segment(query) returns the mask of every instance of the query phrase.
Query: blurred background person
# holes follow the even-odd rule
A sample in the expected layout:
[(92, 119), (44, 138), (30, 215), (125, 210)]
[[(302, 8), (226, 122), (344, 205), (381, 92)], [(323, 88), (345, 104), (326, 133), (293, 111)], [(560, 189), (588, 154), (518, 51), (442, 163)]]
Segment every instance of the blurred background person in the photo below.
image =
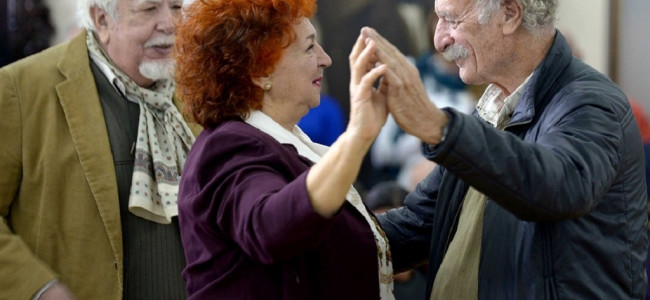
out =
[(39, 52), (49, 47), (54, 28), (50, 19), (50, 11), (47, 5), (41, 0), (7, 0), (0, 3), (0, 67), (4, 66), (19, 59)]
[(187, 7), (179, 27), (177, 39), (177, 79), (179, 95), (184, 99), (186, 112), (204, 128), (189, 154), (179, 194), (181, 232), (188, 264), (183, 273), (190, 299), (389, 299), (393, 299), (392, 266), (386, 240), (374, 217), (352, 185), (359, 171), (362, 160), (386, 119), (386, 95), (372, 85), (387, 70), (382, 66), (368, 69), (372, 44), (366, 47), (364, 39), (358, 39), (350, 55), (350, 120), (346, 129), (330, 148), (313, 142), (296, 124), (313, 107), (319, 104), (324, 70), (333, 62), (317, 41), (317, 33), (309, 20), (316, 8), (315, 0), (197, 0)]
[(298, 126), (309, 136), (312, 141), (323, 145), (330, 146), (339, 136), (344, 130), (346, 125), (347, 119), (337, 99), (325, 94), (321, 94), (319, 105), (310, 109), (308, 113), (298, 121)]
[(350, 80), (348, 56), (361, 28), (365, 26), (371, 26), (379, 30), (404, 53), (415, 56), (416, 51), (413, 43), (410, 39), (409, 29), (398, 9), (399, 1), (393, 0), (328, 0), (319, 2), (319, 9), (315, 16), (318, 20), (324, 50), (330, 55), (333, 63), (325, 72), (328, 89), (326, 93), (339, 100), (346, 116), (349, 112), (349, 103), (345, 100), (349, 98), (349, 84)]
[[(349, 90), (348, 85), (350, 80), (348, 55), (357, 37), (360, 30), (363, 26), (371, 26), (376, 28), (404, 53), (411, 55), (419, 55), (417, 44), (412, 37), (419, 36), (411, 31), (415, 26), (409, 27), (399, 6), (403, 2), (420, 6), (425, 1), (421, 0), (410, 0), (406, 1), (396, 0), (327, 0), (319, 2), (319, 9), (314, 17), (317, 21), (322, 38), (322, 44), (324, 49), (330, 56), (332, 60), (332, 66), (325, 70), (326, 89), (325, 93), (339, 100), (345, 116), (349, 114)], [(356, 186), (362, 191), (370, 188), (379, 181), (389, 179), (381, 171), (373, 168), (369, 152), (364, 159)], [(417, 18), (418, 14), (410, 16)], [(424, 27), (423, 23), (418, 27)]]

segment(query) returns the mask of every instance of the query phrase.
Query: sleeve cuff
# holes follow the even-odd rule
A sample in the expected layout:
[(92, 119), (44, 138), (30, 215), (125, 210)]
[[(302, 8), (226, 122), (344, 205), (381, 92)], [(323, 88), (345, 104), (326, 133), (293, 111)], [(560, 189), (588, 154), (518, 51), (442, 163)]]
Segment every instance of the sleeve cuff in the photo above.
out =
[(41, 297), (44, 292), (58, 281), (59, 280), (55, 279), (47, 283), (42, 287), (38, 290), (32, 298), (32, 300), (37, 300)]
[(438, 146), (439, 145), (443, 144), (447, 139), (449, 128), (454, 120), (454, 115), (447, 111), (448, 110), (443, 109), (443, 110), (447, 115), (449, 119), (449, 120), (444, 126), (442, 129), (442, 136), (439, 143), (435, 144), (428, 144), (423, 142), (423, 147), (422, 147), (425, 154), (428, 153), (435, 151)]

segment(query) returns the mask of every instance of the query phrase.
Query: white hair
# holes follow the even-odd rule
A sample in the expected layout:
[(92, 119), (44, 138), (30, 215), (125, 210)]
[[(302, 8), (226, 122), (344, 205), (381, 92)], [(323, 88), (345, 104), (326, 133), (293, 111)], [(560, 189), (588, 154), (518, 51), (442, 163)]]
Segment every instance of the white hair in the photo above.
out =
[[(558, 4), (558, 0), (516, 0), (523, 5), (523, 25), (529, 32), (534, 33), (541, 31), (545, 31), (553, 28)], [(502, 0), (475, 0), (476, 7), (479, 9), (479, 15), (478, 20), (481, 25), (486, 25), (494, 13), (498, 11), (501, 7)]]
[(114, 19), (117, 19), (118, 15), (117, 5), (119, 0), (77, 0), (77, 17), (80, 27), (85, 28), (91, 31), (96, 31), (94, 24), (90, 14), (90, 7), (97, 7), (104, 10), (108, 15)]

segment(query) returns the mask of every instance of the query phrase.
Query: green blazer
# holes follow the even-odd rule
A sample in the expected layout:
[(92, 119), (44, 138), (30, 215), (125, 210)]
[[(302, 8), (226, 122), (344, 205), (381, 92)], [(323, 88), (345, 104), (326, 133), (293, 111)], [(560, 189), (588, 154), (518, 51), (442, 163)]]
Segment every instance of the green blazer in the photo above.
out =
[[(111, 150), (101, 106), (90, 66), (84, 31), (68, 42), (56, 46), (0, 69), (0, 219), (0, 299), (30, 299), (44, 284), (56, 278), (70, 287), (79, 299), (122, 299), (123, 253), (117, 185)], [(198, 125), (190, 124), (193, 131), (198, 134)]]

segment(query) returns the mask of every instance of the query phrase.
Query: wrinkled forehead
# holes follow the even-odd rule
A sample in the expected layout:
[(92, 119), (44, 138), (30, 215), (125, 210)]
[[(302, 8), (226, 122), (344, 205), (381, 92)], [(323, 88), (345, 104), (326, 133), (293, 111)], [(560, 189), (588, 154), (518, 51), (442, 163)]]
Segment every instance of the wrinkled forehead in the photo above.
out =
[(183, 2), (183, 0), (117, 0), (120, 1), (124, 1), (128, 2), (132, 5), (156, 4), (158, 5), (163, 4), (167, 2), (172, 5), (181, 5)]
[(465, 11), (472, 10), (476, 5), (476, 0), (436, 0), (434, 4), (435, 6), (435, 10), (436, 14), (440, 17), (449, 17), (456, 16), (462, 12), (467, 12)]

